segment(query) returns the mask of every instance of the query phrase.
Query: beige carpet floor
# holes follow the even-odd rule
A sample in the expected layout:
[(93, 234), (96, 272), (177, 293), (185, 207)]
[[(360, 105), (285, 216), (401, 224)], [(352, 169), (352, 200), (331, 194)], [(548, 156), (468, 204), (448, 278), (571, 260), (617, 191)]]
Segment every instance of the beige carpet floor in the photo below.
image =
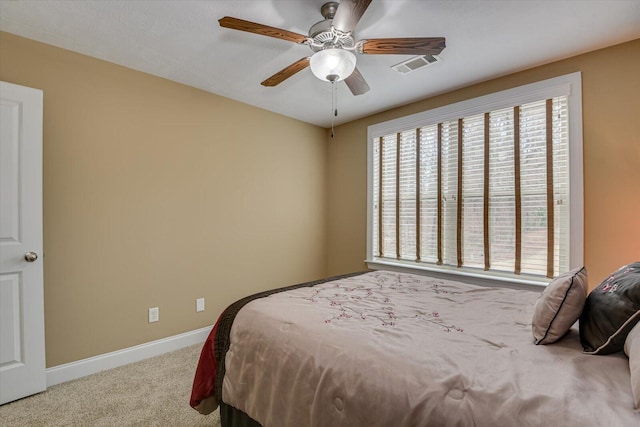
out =
[(51, 387), (45, 392), (0, 406), (0, 423), (3, 427), (24, 426), (207, 426), (220, 426), (218, 412), (204, 417), (189, 406), (189, 400), (193, 378), (201, 347), (199, 343), (183, 349)]

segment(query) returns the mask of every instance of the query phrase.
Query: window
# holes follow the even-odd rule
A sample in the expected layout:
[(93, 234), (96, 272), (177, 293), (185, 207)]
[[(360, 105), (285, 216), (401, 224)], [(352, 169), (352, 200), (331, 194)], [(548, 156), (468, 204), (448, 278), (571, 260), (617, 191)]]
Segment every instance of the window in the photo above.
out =
[(368, 208), (367, 261), (371, 268), (394, 268), (438, 271), (526, 283), (538, 283), (582, 265), (583, 243), (581, 78), (579, 73), (564, 76), (493, 94), (371, 126), (368, 130)]

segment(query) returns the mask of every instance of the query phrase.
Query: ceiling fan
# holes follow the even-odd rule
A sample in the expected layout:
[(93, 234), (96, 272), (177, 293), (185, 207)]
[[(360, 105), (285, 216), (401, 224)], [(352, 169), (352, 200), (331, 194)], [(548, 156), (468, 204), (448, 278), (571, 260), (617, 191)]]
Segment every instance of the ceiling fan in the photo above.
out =
[(262, 82), (262, 86), (275, 86), (309, 66), (314, 74), (319, 79), (333, 83), (344, 80), (353, 95), (360, 95), (369, 91), (370, 87), (356, 67), (356, 57), (354, 53), (367, 54), (438, 55), (445, 47), (445, 38), (440, 37), (398, 38), (381, 38), (355, 41), (353, 34), (354, 29), (370, 4), (372, 0), (342, 0), (338, 2), (327, 2), (321, 8), (321, 14), (325, 19), (311, 26), (308, 36), (277, 28), (232, 17), (224, 17), (218, 21), (220, 26), (276, 38), (310, 46), (313, 52), (311, 56), (305, 57), (284, 68)]

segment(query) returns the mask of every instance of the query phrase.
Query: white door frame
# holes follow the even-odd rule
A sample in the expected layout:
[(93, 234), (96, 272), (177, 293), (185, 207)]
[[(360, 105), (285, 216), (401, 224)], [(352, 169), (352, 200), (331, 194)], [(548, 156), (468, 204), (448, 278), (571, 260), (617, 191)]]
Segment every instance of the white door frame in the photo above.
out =
[(5, 82), (0, 82), (0, 317), (0, 405), (47, 389), (46, 388), (44, 326), (42, 207), (42, 140), (43, 118), (43, 91)]

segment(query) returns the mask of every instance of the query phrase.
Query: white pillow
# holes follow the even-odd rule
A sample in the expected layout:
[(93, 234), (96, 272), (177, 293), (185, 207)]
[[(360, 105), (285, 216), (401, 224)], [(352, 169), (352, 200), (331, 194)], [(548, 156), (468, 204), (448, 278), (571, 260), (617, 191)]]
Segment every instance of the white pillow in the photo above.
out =
[(633, 394), (634, 406), (636, 409), (640, 409), (640, 321), (634, 327), (627, 336), (624, 346), (624, 352), (629, 358), (630, 373), (632, 394)]
[(535, 344), (551, 344), (564, 336), (581, 315), (587, 296), (587, 272), (585, 266), (560, 275), (549, 283), (536, 303), (532, 323), (532, 328)]

